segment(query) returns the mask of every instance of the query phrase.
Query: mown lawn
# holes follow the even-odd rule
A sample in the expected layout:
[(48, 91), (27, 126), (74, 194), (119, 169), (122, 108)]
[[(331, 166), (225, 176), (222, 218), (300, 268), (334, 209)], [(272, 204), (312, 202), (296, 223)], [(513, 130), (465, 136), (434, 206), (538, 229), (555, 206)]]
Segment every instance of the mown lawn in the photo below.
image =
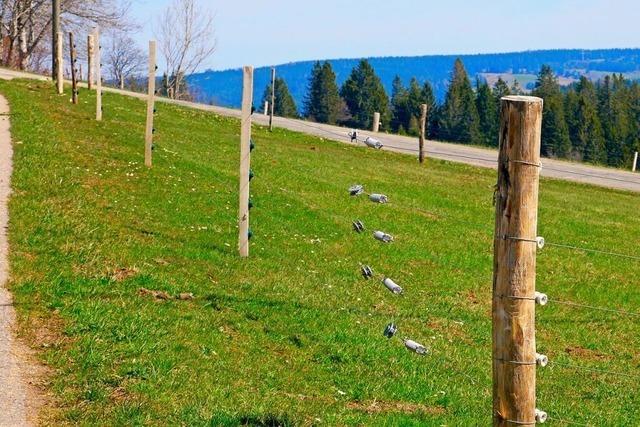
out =
[[(239, 260), (236, 249), (239, 123), (230, 118), (159, 104), (156, 126), (157, 142), (152, 170), (143, 167), (144, 102), (107, 93), (103, 123), (94, 122), (93, 96), (82, 90), (80, 106), (73, 106), (45, 83), (2, 81), (0, 91), (10, 100), (15, 153), (10, 228), (12, 283), (22, 331), (52, 370), (51, 386), (56, 408), (46, 409), (45, 424), (118, 425), (489, 425), (491, 417), (491, 358), (490, 311), (495, 171), (432, 160), (423, 168), (412, 157), (357, 148), (286, 131), (255, 130), (251, 259)], [(539, 370), (538, 405), (553, 418), (595, 425), (637, 425), (640, 417), (640, 318), (551, 303), (538, 311), (538, 350), (559, 363), (628, 374), (624, 376), (554, 365)], [(640, 255), (640, 195), (550, 180), (541, 181), (540, 235), (554, 242)], [(640, 261), (547, 247), (538, 256), (538, 287), (555, 299), (640, 312)], [(405, 350), (400, 340), (388, 341), (381, 332), (389, 321), (396, 321), (401, 335), (430, 346), (432, 354), (423, 358)], [(360, 262), (395, 279), (405, 290), (404, 297), (394, 297), (377, 281), (364, 281), (359, 274)], [(349, 198), (346, 188), (356, 183), (391, 197), (388, 205), (373, 205), (364, 198)], [(139, 293), (142, 288), (174, 294), (194, 293), (194, 300), (163, 300)], [(394, 234), (395, 243), (384, 246), (370, 236), (375, 228)], [(361, 219), (369, 230), (359, 236), (350, 229), (353, 219)]]

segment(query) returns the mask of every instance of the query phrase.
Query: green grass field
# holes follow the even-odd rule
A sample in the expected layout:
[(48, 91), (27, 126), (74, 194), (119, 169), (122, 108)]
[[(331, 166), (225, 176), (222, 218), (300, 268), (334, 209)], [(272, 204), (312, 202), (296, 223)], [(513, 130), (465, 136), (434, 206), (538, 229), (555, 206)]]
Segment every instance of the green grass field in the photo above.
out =
[[(491, 290), (495, 171), (433, 160), (421, 168), (413, 157), (358, 148), (277, 129), (254, 128), (252, 229), (251, 258), (243, 261), (236, 256), (239, 123), (235, 119), (159, 104), (153, 169), (143, 168), (144, 102), (107, 93), (103, 122), (95, 123), (93, 97), (84, 90), (76, 107), (45, 83), (1, 81), (0, 92), (10, 100), (15, 153), (10, 225), (12, 283), (22, 332), (52, 371), (53, 406), (44, 413), (45, 424), (114, 425), (438, 425), (460, 426), (491, 424)], [(538, 309), (537, 334), (539, 351), (559, 363), (628, 374), (624, 376), (551, 365), (538, 371), (538, 406), (554, 418), (549, 425), (564, 425), (559, 419), (594, 425), (637, 426), (640, 415), (640, 329), (637, 317), (554, 304)], [(539, 233), (549, 241), (640, 255), (639, 195), (557, 181), (541, 180)], [(538, 255), (538, 288), (551, 298), (639, 312), (639, 261), (548, 247)], [(408, 352), (399, 340), (388, 341), (381, 332), (390, 320), (398, 323), (400, 334), (430, 346), (432, 354), (424, 358)], [(377, 281), (364, 281), (358, 271), (361, 262), (395, 279), (405, 290), (404, 297), (394, 297)], [(350, 198), (346, 189), (356, 183), (391, 197), (388, 205), (374, 205), (364, 198)], [(143, 288), (175, 294), (193, 292), (194, 300), (160, 300), (138, 292)], [(372, 229), (381, 229), (395, 235), (395, 243), (384, 246), (370, 237)], [(351, 230), (351, 220), (361, 219), (369, 230), (360, 236)]]

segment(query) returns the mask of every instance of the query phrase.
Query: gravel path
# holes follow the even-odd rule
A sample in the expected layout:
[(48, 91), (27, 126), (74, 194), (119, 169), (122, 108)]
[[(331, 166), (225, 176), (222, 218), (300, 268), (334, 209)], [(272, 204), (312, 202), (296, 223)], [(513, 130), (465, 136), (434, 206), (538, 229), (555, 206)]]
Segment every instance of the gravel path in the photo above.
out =
[(0, 96), (0, 426), (14, 427), (30, 425), (29, 420), (29, 408), (27, 394), (29, 387), (24, 375), (28, 368), (24, 363), (26, 356), (24, 347), (17, 342), (14, 335), (14, 330), (16, 317), (12, 302), (12, 298), (6, 287), (9, 272), (7, 231), (8, 225), (8, 201), (10, 193), (10, 181), (12, 169), (12, 147), (10, 134), (9, 109), (8, 103), (4, 97)]

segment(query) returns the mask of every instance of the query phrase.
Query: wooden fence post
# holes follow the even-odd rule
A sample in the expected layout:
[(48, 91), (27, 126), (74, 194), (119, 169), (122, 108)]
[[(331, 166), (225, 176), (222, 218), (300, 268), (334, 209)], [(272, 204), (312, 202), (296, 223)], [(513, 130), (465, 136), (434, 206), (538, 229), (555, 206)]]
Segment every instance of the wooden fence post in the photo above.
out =
[(146, 122), (145, 141), (145, 164), (148, 168), (152, 166), (152, 156), (153, 144), (154, 122), (155, 99), (156, 81), (156, 72), (157, 68), (156, 63), (156, 40), (149, 41), (149, 53), (148, 64), (149, 68), (148, 79), (148, 87), (147, 110)]
[(379, 132), (380, 122), (380, 117), (381, 117), (379, 112), (375, 112), (373, 118), (372, 131), (375, 132)]
[(71, 70), (72, 92), (72, 104), (78, 104), (78, 91), (77, 82), (78, 84), (77, 78), (78, 80), (76, 65), (76, 51), (74, 41), (73, 33), (69, 31), (69, 38), (70, 60)]
[(93, 90), (93, 67), (94, 45), (94, 39), (93, 35), (88, 35), (87, 40), (87, 68), (88, 68), (87, 72), (88, 90)]
[(638, 156), (638, 152), (636, 151), (634, 155), (634, 159), (632, 168), (632, 172), (636, 172), (637, 168)]
[(492, 311), (493, 327), (493, 426), (536, 425), (536, 376), (535, 299), (538, 199), (542, 116), (543, 102), (540, 98), (523, 96), (509, 96), (501, 99), (500, 140), (498, 167), (498, 180), (495, 196), (496, 211), (494, 245), (493, 303)]
[(264, 104), (264, 114), (265, 116), (269, 115), (269, 101), (265, 101)]
[(422, 104), (421, 107), (420, 131), (419, 140), (419, 161), (421, 164), (424, 163), (425, 157), (425, 152), (424, 148), (426, 136), (426, 126), (427, 120), (428, 108), (427, 104)]
[(245, 66), (243, 69), (243, 88), (241, 126), (240, 151), (240, 171), (239, 206), (239, 253), (241, 257), (245, 258), (249, 256), (249, 209), (250, 187), (251, 134), (253, 95), (253, 67)]
[(270, 110), (269, 129), (271, 133), (273, 130), (273, 121), (275, 105), (275, 85), (276, 71), (275, 67), (272, 67), (271, 72), (271, 93)]
[(98, 29), (96, 29), (95, 34), (95, 57), (94, 61), (95, 65), (96, 89), (96, 120), (101, 122), (103, 113), (102, 110), (102, 83), (101, 66), (102, 68), (101, 59), (101, 50), (102, 50), (100, 38), (100, 34)]
[(63, 52), (63, 36), (62, 32), (58, 32), (56, 38), (56, 61), (57, 65), (56, 70), (57, 77), (56, 78), (57, 86), (57, 90), (60, 95), (64, 93), (64, 75)]

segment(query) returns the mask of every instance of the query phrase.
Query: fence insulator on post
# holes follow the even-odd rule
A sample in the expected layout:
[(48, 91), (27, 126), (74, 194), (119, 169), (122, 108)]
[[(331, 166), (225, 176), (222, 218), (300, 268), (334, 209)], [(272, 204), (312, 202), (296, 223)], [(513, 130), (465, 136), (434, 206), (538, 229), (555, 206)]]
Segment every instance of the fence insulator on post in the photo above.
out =
[(530, 299), (535, 292), (535, 280), (537, 243), (535, 239), (537, 228), (540, 151), (543, 101), (539, 98), (520, 96), (502, 97), (499, 139), (498, 181), (496, 195), (492, 323), (493, 327), (493, 426), (511, 427), (515, 424), (529, 425), (536, 423), (536, 364), (529, 363), (536, 357), (535, 324), (535, 302)]
[(372, 202), (377, 203), (383, 204), (388, 203), (388, 198), (386, 195), (380, 194), (371, 194), (369, 197), (369, 198)]
[(374, 273), (373, 272), (372, 268), (369, 266), (365, 265), (361, 267), (361, 273), (364, 278), (368, 280), (368, 279), (372, 278)]
[(382, 282), (388, 290), (397, 295), (402, 294), (404, 289), (397, 284), (390, 278), (385, 278)]
[(250, 180), (254, 176), (250, 168), (251, 162), (251, 152), (250, 148), (251, 138), (252, 111), (253, 99), (253, 67), (246, 65), (243, 69), (243, 86), (240, 147), (240, 171), (239, 200), (239, 241), (238, 246), (240, 256), (244, 258), (249, 257), (249, 240), (250, 238), (249, 219)]
[(409, 350), (414, 352), (419, 355), (423, 355), (424, 356), (428, 354), (428, 349), (424, 346), (423, 345), (412, 340), (406, 339), (405, 338), (404, 343), (405, 347)]
[(365, 229), (365, 227), (361, 220), (357, 220), (352, 223), (352, 225), (353, 229), (358, 233), (362, 233)]
[(547, 356), (543, 354), (536, 353), (536, 362), (537, 366), (544, 367), (545, 367), (548, 365), (549, 361)]
[(384, 243), (390, 243), (394, 241), (394, 240), (393, 236), (381, 231), (375, 231), (373, 235), (375, 239), (380, 241)]
[(385, 328), (385, 329), (383, 333), (385, 337), (389, 339), (393, 338), (396, 334), (398, 330), (397, 326), (393, 323), (389, 323)]
[(349, 188), (349, 192), (351, 196), (358, 196), (364, 193), (364, 187), (361, 185), (354, 185)]

